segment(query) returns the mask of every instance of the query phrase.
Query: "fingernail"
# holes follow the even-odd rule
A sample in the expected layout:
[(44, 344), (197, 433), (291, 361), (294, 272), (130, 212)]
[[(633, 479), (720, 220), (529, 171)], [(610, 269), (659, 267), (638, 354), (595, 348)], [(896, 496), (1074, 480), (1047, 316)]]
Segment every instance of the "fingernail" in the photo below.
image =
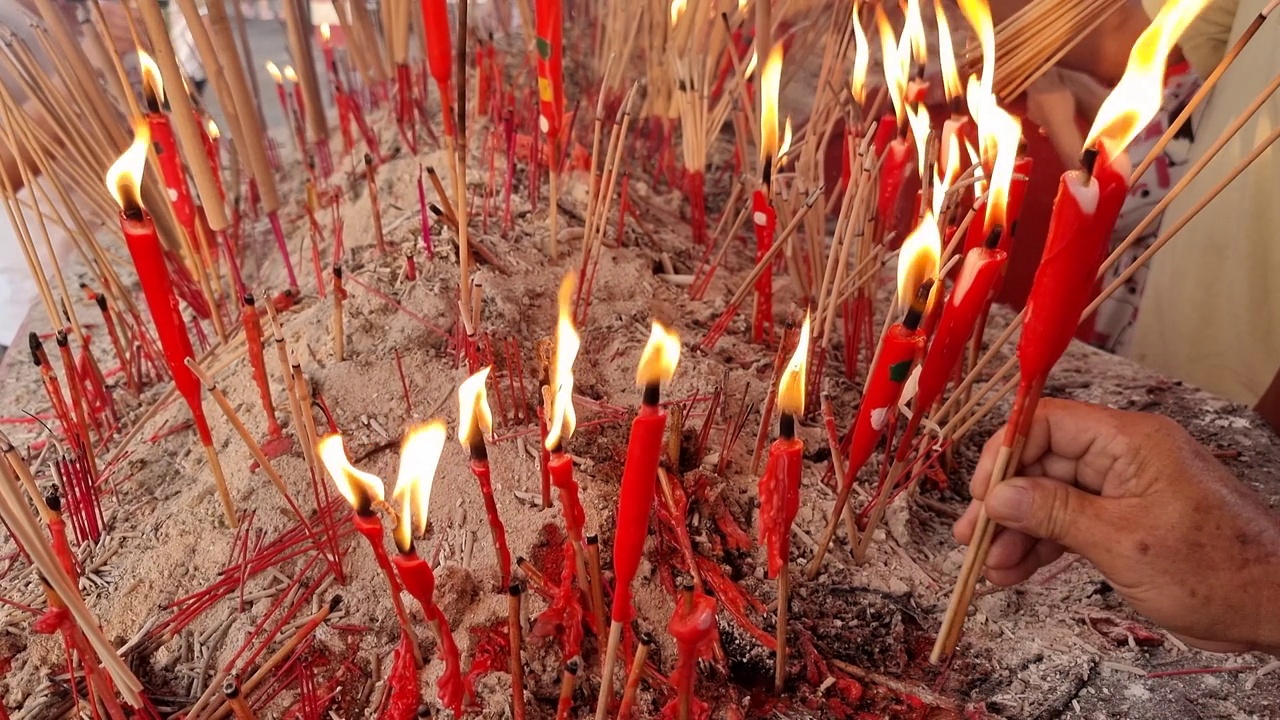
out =
[(990, 516), (995, 520), (1013, 523), (1020, 523), (1025, 521), (1030, 517), (1032, 505), (1032, 493), (1026, 488), (1015, 485), (1002, 485), (992, 489), (985, 502), (985, 506)]

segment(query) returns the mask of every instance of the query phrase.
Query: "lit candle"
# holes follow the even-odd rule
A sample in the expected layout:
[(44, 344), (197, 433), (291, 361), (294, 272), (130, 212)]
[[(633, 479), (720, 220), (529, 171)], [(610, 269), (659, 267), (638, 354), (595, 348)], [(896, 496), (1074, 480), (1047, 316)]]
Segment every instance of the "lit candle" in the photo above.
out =
[(485, 387), (490, 368), (486, 367), (468, 378), (458, 387), (459, 413), (459, 441), (470, 453), (470, 468), (480, 485), (494, 545), (501, 577), (501, 587), (508, 587), (511, 582), (511, 557), (506, 540), (505, 528), (499, 515), (491, 481), (490, 468), (484, 436), (492, 432), (492, 416)]
[(899, 255), (898, 272), (898, 290), (899, 306), (906, 305), (904, 319), (891, 325), (882, 338), (869, 374), (852, 432), (851, 443), (834, 508), (809, 569), (809, 578), (815, 578), (827, 549), (834, 536), (858, 473), (872, 455), (891, 419), (914, 364), (923, 352), (925, 337), (921, 324), (929, 309), (936, 285), (941, 251), (941, 242), (936, 221), (928, 210), (919, 225), (904, 242)]
[(351, 100), (348, 96), (344, 84), (341, 70), (338, 65), (331, 37), (331, 27), (327, 22), (320, 25), (322, 51), (324, 55), (326, 68), (334, 93), (334, 100), (337, 110), (340, 128), (346, 154), (354, 151), (354, 139), (351, 126)]
[[(330, 434), (320, 439), (316, 446), (317, 454), (339, 491), (352, 507), (352, 522), (359, 533), (364, 536), (370, 545), (377, 563), (388, 582), (393, 607), (403, 633), (409, 637), (413, 637), (410, 622), (400, 597), (400, 588), (384, 545), (382, 522), (375, 511), (375, 506), (386, 506), (382, 478), (357, 469), (351, 464), (346, 454), (342, 436), (338, 434)], [(418, 655), (415, 643), (414, 656)]]
[(297, 123), (293, 114), (284, 83), (284, 79), (278, 66), (272, 61), (267, 60), (265, 64), (266, 69), (275, 84), (278, 100), (281, 106), (283, 115), (293, 131), (295, 147), (302, 157), (304, 145), (300, 143), (300, 139), (297, 133)]
[(555, 347), (552, 365), (551, 385), (549, 389), (551, 414), (544, 446), (550, 454), (548, 466), (552, 484), (558, 489), (567, 533), (573, 545), (580, 589), (589, 589), (586, 571), (584, 540), (585, 512), (579, 499), (578, 487), (575, 480), (572, 459), (564, 449), (576, 426), (576, 414), (572, 400), (574, 383), (572, 368), (581, 344), (579, 336), (572, 323), (575, 274), (571, 271), (563, 278), (558, 295), (559, 313), (555, 336)]
[(894, 230), (897, 225), (897, 217), (903, 186), (910, 172), (913, 147), (907, 136), (907, 108), (908, 78), (911, 59), (909, 44), (900, 48), (891, 25), (881, 6), (877, 4), (875, 13), (880, 37), (886, 87), (894, 108), (893, 123), (889, 123), (887, 116), (881, 120), (877, 140), (892, 128), (896, 128), (896, 135), (884, 146), (879, 175), (879, 190), (876, 208), (882, 236)]
[(806, 314), (795, 350), (779, 380), (777, 403), (780, 411), (779, 438), (771, 445), (765, 471), (758, 484), (760, 507), (760, 540), (766, 546), (768, 561), (768, 576), (778, 581), (777, 646), (775, 666), (775, 692), (781, 692), (785, 683), (787, 652), (787, 622), (789, 599), (789, 553), (791, 529), (798, 510), (804, 445), (795, 432), (797, 418), (803, 415), (810, 334), (810, 317)]
[(144, 100), (146, 108), (144, 114), (150, 133), (153, 146), (176, 218), (187, 232), (191, 240), (195, 243), (195, 207), (190, 193), (173, 131), (164, 110), (165, 90), (159, 69), (147, 53), (140, 51), (138, 56), (141, 67)]
[[(778, 102), (783, 56), (783, 46), (779, 43), (771, 51), (761, 70), (760, 81), (760, 182), (752, 195), (752, 218), (756, 241), (755, 259), (758, 264), (772, 248), (776, 229), (776, 213), (771, 203), (772, 181), (779, 155)], [(752, 338), (754, 342), (769, 342), (773, 336), (772, 285), (772, 265), (764, 267), (755, 284)]]
[(283, 69), (284, 80), (291, 84), (294, 110), (293, 121), (299, 139), (300, 147), (306, 147), (306, 118), (303, 88), (296, 73), (291, 65), (286, 65)]
[(225, 191), (221, 169), (220, 134), (220, 130), (212, 118), (207, 118), (201, 125), (203, 130), (202, 137), (205, 152), (218, 189), (219, 194), (225, 201)]
[(612, 691), (613, 669), (623, 628), (634, 616), (631, 587), (641, 559), (653, 508), (655, 483), (663, 447), (667, 413), (660, 405), (661, 382), (670, 382), (678, 363), (681, 347), (679, 337), (654, 320), (649, 339), (642, 353), (636, 375), (637, 384), (643, 388), (642, 405), (632, 424), (619, 495), (613, 560), (615, 583), (611, 612), (611, 626), (604, 664), (604, 682), (598, 701), (597, 713), (607, 708)]
[(431, 566), (416, 553), (413, 537), (425, 535), (430, 504), (430, 496), (440, 457), (447, 438), (447, 431), (443, 421), (433, 420), (408, 430), (402, 444), (398, 475), (393, 497), (398, 514), (394, 537), (398, 551), (394, 563), (405, 588), (418, 602), (437, 639), (439, 653), (445, 668), (437, 683), (438, 698), (443, 706), (451, 710), (455, 717), (461, 717), (464, 687), (461, 675), (459, 652), (446, 617), (434, 600), (435, 579)]
[(106, 185), (121, 208), (119, 220), (129, 253), (134, 263), (148, 309), (153, 319), (167, 365), (178, 389), (191, 412), (198, 436), (209, 460), (228, 524), (234, 528), (236, 524), (234, 507), (214, 448), (210, 429), (201, 404), (201, 384), (184, 362), (194, 354), (184, 321), (178, 309), (178, 303), (153, 221), (142, 205), (140, 187), (150, 142), (149, 123), (141, 122), (135, 125), (135, 138), (132, 144), (107, 173)]

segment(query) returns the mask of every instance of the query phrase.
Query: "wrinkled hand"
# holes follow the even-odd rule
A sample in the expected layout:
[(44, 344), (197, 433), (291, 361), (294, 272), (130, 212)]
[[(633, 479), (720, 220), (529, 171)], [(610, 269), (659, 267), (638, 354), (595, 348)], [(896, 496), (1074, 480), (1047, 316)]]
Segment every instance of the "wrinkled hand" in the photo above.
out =
[(972, 503), (954, 528), (956, 538), (966, 544), (971, 540), (980, 505), (1001, 528), (992, 543), (984, 571), (989, 580), (1002, 586), (1020, 583), (1069, 550), (1089, 559), (1137, 611), (1196, 646), (1214, 651), (1280, 648), (1280, 520), (1182, 427), (1168, 418), (1046, 398), (1041, 402), (1024, 447), (1019, 475), (987, 491), (1003, 432), (997, 432), (985, 446), (971, 482)]

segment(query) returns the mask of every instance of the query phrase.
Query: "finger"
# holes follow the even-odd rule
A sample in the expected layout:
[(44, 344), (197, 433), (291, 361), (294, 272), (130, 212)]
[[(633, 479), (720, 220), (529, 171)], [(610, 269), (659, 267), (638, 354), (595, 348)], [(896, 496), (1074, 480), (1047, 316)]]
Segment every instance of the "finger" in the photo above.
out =
[(957, 520), (953, 526), (953, 534), (956, 540), (965, 545), (969, 544), (973, 534), (981, 507), (981, 502), (974, 500), (968, 507), (963, 515)]
[(1124, 441), (1132, 430), (1137, 414), (1125, 413), (1101, 406), (1058, 399), (1046, 398), (1040, 402), (1029, 429), (1020, 461), (1024, 467), (1040, 461), (1049, 477), (1072, 481), (1091, 492), (1100, 493), (1111, 468), (1123, 453)]
[(1040, 540), (1024, 533), (1004, 528), (999, 528), (990, 546), (985, 563), (986, 568), (1003, 569), (1015, 567), (1031, 552), (1033, 548)]
[(1000, 428), (985, 443), (974, 470), (970, 484), (970, 493), (976, 499), (981, 500), (985, 495), (1002, 441), (1005, 428)]
[(992, 520), (1003, 526), (1039, 538), (1056, 542), (1088, 558), (1098, 565), (1098, 558), (1114, 551), (1108, 538), (1113, 537), (1116, 527), (1109, 501), (1053, 479), (1018, 477), (1006, 481), (993, 489), (984, 502), (984, 508)]
[(1003, 586), (1009, 586), (1021, 583), (1032, 577), (1039, 569), (1053, 563), (1063, 554), (1064, 550), (1060, 545), (1046, 541), (1040, 541), (1034, 545), (1026, 555), (1014, 566), (1007, 568), (993, 568), (988, 565), (984, 570), (984, 574), (992, 583)]

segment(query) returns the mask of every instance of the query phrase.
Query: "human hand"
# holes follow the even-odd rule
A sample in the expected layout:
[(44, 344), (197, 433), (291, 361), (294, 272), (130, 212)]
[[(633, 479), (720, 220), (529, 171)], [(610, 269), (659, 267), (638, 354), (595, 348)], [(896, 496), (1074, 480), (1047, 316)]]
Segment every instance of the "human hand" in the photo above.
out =
[(1088, 558), (1137, 611), (1198, 647), (1214, 651), (1280, 650), (1280, 616), (1274, 611), (1280, 601), (1280, 521), (1204, 447), (1195, 442), (1183, 428), (1168, 418), (1061, 400), (1041, 400), (1022, 453), (1020, 474), (987, 491), (1003, 432), (997, 432), (985, 446), (971, 482), (973, 502), (953, 530), (958, 541), (971, 542), (980, 506), (1000, 527), (986, 560), (985, 575), (995, 584), (1013, 586), (1070, 550)]

